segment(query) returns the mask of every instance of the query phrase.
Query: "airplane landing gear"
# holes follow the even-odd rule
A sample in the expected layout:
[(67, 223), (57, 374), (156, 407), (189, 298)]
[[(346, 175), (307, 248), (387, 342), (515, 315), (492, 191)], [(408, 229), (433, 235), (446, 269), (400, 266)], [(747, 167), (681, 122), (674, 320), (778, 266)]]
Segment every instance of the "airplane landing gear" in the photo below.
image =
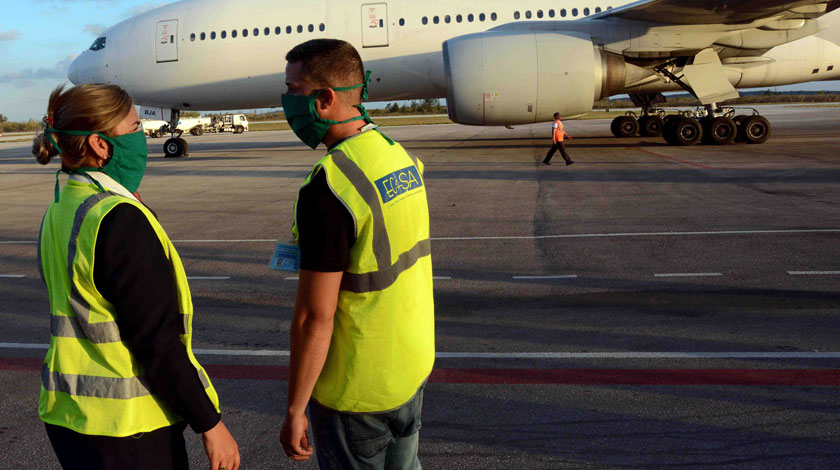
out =
[(611, 125), (611, 130), (614, 136), (622, 138), (632, 137), (638, 134), (645, 137), (653, 137), (661, 135), (664, 129), (665, 122), (664, 118), (665, 114), (664, 110), (656, 108), (647, 107), (642, 109), (642, 116), (637, 119), (635, 113), (629, 111), (625, 116), (620, 116), (614, 119)]
[(164, 144), (164, 151), (165, 157), (170, 158), (175, 158), (188, 156), (188, 144), (185, 139), (178, 137), (174, 137), (167, 140)]
[(633, 137), (639, 132), (639, 122), (633, 113), (629, 113), (623, 116), (620, 116), (614, 119), (611, 124), (611, 132), (617, 137), (622, 138)]
[(170, 158), (176, 158), (189, 156), (188, 149), (188, 144), (186, 140), (180, 137), (183, 131), (177, 131), (177, 127), (180, 115), (180, 110), (172, 109), (171, 112), (169, 128), (171, 132), (172, 137), (165, 142), (163, 148), (165, 157)]
[(755, 114), (751, 116), (739, 116), (735, 118), (738, 129), (736, 139), (741, 142), (745, 142), (749, 144), (760, 144), (766, 142), (769, 138), (771, 134), (771, 127), (769, 121), (762, 116)]
[(650, 137), (660, 136), (663, 133), (665, 124), (664, 118), (659, 114), (653, 115), (652, 113), (644, 116), (639, 119), (639, 132), (641, 136)]

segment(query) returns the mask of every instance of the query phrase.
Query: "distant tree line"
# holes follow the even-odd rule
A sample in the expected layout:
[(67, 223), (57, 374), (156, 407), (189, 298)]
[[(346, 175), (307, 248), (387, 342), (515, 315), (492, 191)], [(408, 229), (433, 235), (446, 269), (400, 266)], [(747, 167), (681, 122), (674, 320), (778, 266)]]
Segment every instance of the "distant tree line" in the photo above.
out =
[(369, 114), (373, 116), (388, 115), (418, 115), (441, 114), (446, 114), (447, 110), (446, 106), (442, 105), (439, 99), (425, 99), (412, 101), (408, 104), (404, 105), (395, 102), (387, 104), (383, 109), (379, 109), (369, 110)]

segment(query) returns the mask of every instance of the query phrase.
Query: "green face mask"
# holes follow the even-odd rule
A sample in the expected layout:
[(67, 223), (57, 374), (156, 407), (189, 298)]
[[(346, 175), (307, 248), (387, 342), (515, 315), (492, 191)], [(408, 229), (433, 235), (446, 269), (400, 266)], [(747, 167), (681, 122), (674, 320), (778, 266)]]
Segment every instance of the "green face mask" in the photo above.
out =
[[(363, 120), (368, 123), (372, 122), (363, 105), (355, 105), (362, 115), (343, 121), (337, 121), (319, 118), (316, 108), (317, 99), (321, 91), (313, 95), (303, 96), (284, 94), (281, 98), (286, 119), (296, 136), (304, 143), (314, 150), (322, 140), (332, 125), (341, 124), (359, 120)], [(371, 71), (366, 71), (364, 83), (358, 85), (346, 87), (333, 87), (332, 89), (338, 92), (362, 88), (362, 100), (368, 100), (367, 88), (369, 83)]]
[[(126, 188), (130, 192), (136, 192), (145, 173), (147, 163), (148, 151), (145, 135), (142, 131), (113, 137), (109, 137), (99, 133), (84, 131), (70, 131), (47, 128), (44, 132), (48, 135), (51, 142), (60, 154), (61, 150), (51, 134), (56, 133), (79, 136), (98, 135), (111, 144), (112, 154), (110, 160), (103, 166), (102, 171)], [(79, 171), (85, 172), (87, 170), (83, 169)]]

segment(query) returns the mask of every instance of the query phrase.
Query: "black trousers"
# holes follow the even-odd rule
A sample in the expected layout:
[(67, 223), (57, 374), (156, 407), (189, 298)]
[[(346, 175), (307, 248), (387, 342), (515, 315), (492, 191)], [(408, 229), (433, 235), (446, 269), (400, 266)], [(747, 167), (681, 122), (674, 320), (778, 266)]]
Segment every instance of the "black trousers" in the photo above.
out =
[(555, 152), (559, 150), (563, 158), (567, 163), (571, 161), (567, 153), (566, 153), (564, 141), (560, 141), (553, 144), (553, 145), (545, 157), (544, 162), (549, 163)]
[(188, 458), (183, 433), (187, 423), (181, 423), (158, 429), (154, 431), (121, 438), (81, 434), (61, 426), (46, 424), (46, 431), (63, 470), (189, 470)]

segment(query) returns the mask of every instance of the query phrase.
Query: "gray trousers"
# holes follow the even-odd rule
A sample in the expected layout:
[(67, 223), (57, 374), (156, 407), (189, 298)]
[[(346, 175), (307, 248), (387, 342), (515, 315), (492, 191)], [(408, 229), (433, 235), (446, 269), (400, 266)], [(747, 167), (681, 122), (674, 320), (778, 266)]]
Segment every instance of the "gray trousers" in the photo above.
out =
[(344, 413), (324, 407), (314, 400), (309, 403), (310, 416), (315, 440), (315, 448), (320, 469), (361, 470), (422, 470), (417, 456), (421, 423), (420, 418), (422, 407), (423, 385), (412, 399), (395, 410), (379, 413)]

